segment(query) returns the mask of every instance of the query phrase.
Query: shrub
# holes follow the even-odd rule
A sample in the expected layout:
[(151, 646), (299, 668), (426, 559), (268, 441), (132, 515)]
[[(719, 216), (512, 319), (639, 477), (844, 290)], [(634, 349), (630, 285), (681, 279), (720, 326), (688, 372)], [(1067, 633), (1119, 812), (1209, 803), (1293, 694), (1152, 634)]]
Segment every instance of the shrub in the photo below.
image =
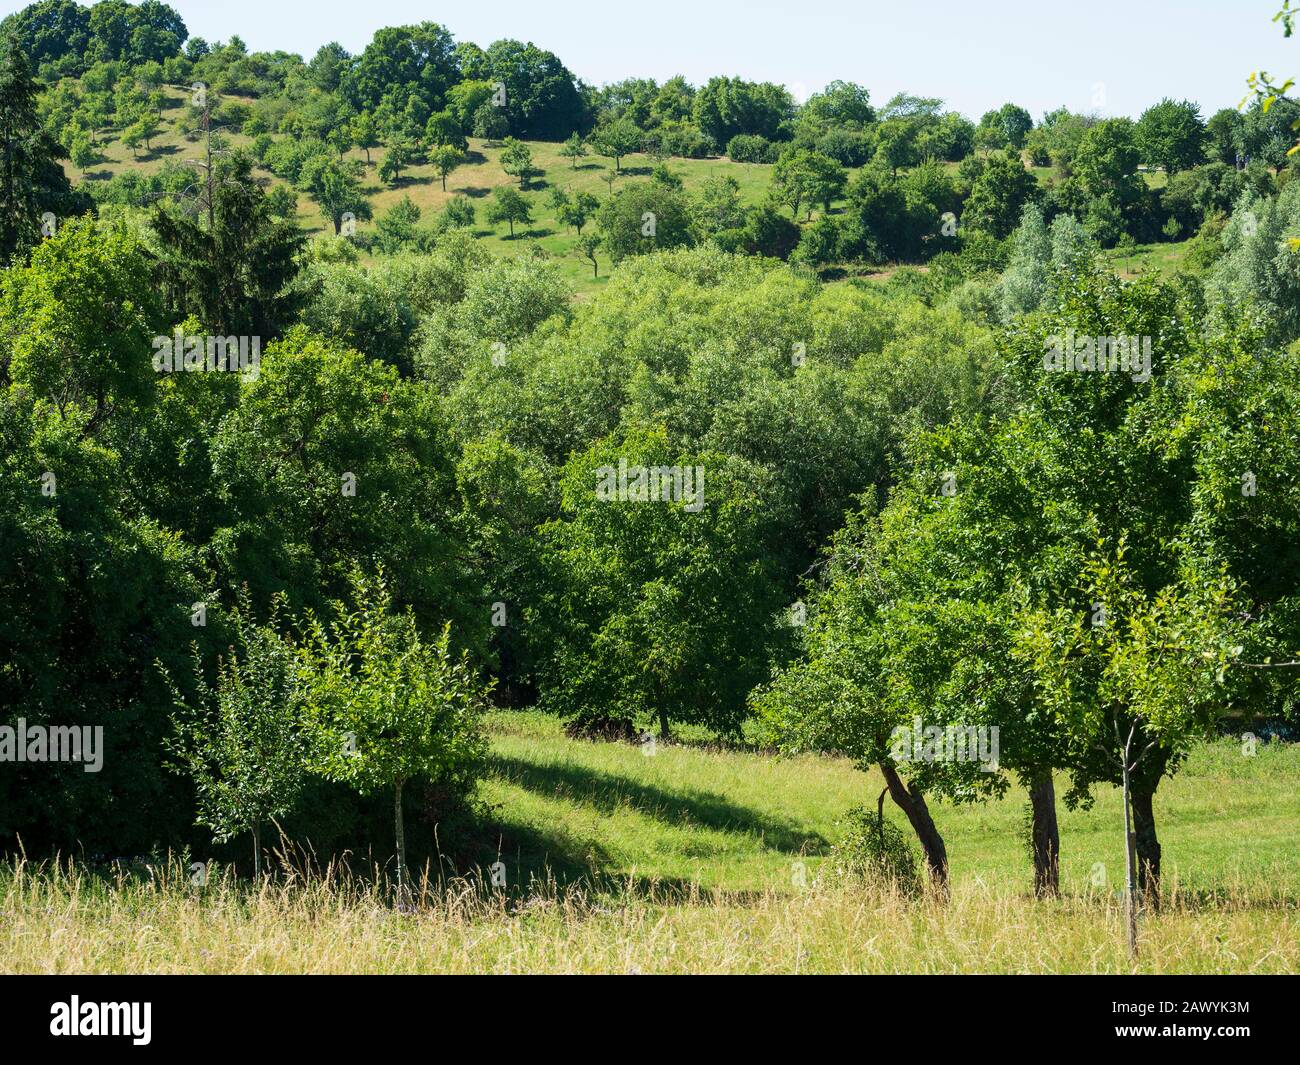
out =
[(778, 153), (778, 147), (766, 138), (758, 135), (741, 134), (731, 138), (726, 147), (726, 154), (735, 162), (766, 163), (775, 163)]
[(903, 832), (883, 817), (883, 810), (874, 811), (861, 806), (850, 809), (837, 825), (844, 827), (844, 836), (834, 845), (830, 859), (831, 867), (837, 875), (890, 886), (907, 895), (919, 894), (922, 884), (918, 871), (917, 856)]

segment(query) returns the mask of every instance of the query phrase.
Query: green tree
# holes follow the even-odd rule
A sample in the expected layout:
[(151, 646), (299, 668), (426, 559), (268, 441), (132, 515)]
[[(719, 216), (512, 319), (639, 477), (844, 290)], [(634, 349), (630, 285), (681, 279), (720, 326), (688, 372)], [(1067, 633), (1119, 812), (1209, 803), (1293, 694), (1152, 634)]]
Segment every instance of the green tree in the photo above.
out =
[(616, 264), (628, 256), (689, 245), (691, 241), (690, 218), (684, 194), (647, 183), (640, 183), (624, 189), (610, 197), (598, 210), (596, 218), (604, 248), (612, 261)]
[[(779, 589), (771, 577), (767, 517), (761, 501), (762, 472), (731, 456), (675, 452), (663, 430), (645, 430), (607, 439), (567, 463), (563, 478), (563, 518), (543, 525), (546, 610), (558, 630), (555, 656), (544, 668), (544, 704), (560, 714), (581, 719), (616, 717), (657, 719), (661, 737), (669, 738), (673, 722), (704, 724), (734, 734), (746, 712), (745, 695), (762, 673), (765, 653), (775, 639)], [(638, 471), (664, 471), (676, 496), (637, 479)], [(614, 483), (625, 468), (632, 487), (622, 496)], [(700, 594), (700, 589), (726, 586), (726, 596)]]
[(557, 211), (557, 217), (563, 224), (573, 227), (580, 237), (583, 228), (590, 219), (594, 217), (600, 206), (600, 202), (597, 197), (590, 193), (581, 190), (571, 198), (567, 198), (559, 207)]
[(580, 237), (575, 247), (583, 257), (590, 261), (593, 267), (593, 278), (599, 278), (599, 263), (596, 255), (601, 243), (600, 237), (593, 234)]
[(1160, 167), (1170, 175), (1195, 166), (1204, 161), (1207, 133), (1198, 105), (1191, 102), (1164, 98), (1143, 113), (1137, 124), (1136, 135), (1143, 160), (1149, 164)]
[[(47, 211), (63, 217), (89, 209), (85, 196), (75, 196), (58, 160), (63, 153), (52, 138), (42, 130), (36, 107), (36, 85), (26, 56), (16, 37), (9, 33), (0, 44), (0, 259), (6, 261), (40, 239), (40, 217)], [(87, 143), (72, 162), (83, 174), (95, 161)], [(68, 12), (60, 12), (59, 21), (72, 17)]]
[(208, 681), (201, 656), (195, 648), (193, 699), (170, 683), (177, 708), (172, 716), (174, 735), (166, 746), (175, 759), (174, 768), (189, 775), (195, 789), (196, 823), (209, 829), (219, 843), (246, 832), (252, 835), (254, 876), (261, 878), (261, 826), (290, 812), (296, 803), (306, 768), (306, 747), (299, 723), (301, 710), (293, 649), (278, 632), (284, 600), (276, 598), (267, 624), (257, 624), (246, 601), (231, 614), (234, 642), (217, 664), (215, 685)]
[(527, 145), (508, 136), (503, 143), (500, 155), (500, 161), (503, 171), (518, 178), (520, 183), (520, 189), (526, 189), (530, 176), (535, 172), (532, 154)]
[(575, 132), (565, 141), (559, 150), (561, 156), (571, 159), (572, 167), (576, 170), (579, 160), (588, 154), (587, 146), (580, 135)]
[(782, 155), (772, 172), (771, 193), (777, 200), (790, 208), (792, 217), (797, 219), (800, 207), (821, 204), (824, 210), (829, 212), (831, 201), (843, 191), (846, 181), (845, 169), (836, 161), (819, 153), (802, 148), (797, 148)]
[(372, 217), (372, 210), (355, 173), (345, 164), (331, 160), (315, 168), (311, 174), (309, 189), (325, 215), (333, 225), (335, 236), (339, 235), (346, 215), (352, 215), (354, 219), (368, 219)]
[(486, 217), (489, 224), (496, 225), (505, 222), (509, 225), (510, 236), (513, 237), (515, 223), (529, 224), (532, 220), (530, 204), (518, 191), (511, 187), (499, 187), (493, 190), (493, 201), (487, 206)]
[(962, 216), (963, 223), (970, 228), (986, 232), (999, 240), (1007, 236), (1016, 228), (1026, 204), (1035, 200), (1038, 195), (1038, 184), (1032, 173), (1025, 168), (1016, 153), (1010, 151), (990, 158), (973, 185)]
[(390, 143), (378, 171), (381, 182), (395, 188), (400, 181), (402, 172), (409, 163), (408, 152), (405, 146), (397, 143)]
[(91, 411), (82, 431), (95, 432), (113, 415), (148, 402), (156, 379), (149, 355), (163, 319), (149, 271), (148, 256), (137, 240), (123, 227), (101, 228), (89, 217), (67, 221), (54, 235), (33, 248), (30, 265), (13, 267), (4, 276), (3, 362), (8, 378), (65, 412), (78, 403)]
[(430, 156), (430, 161), (441, 180), (443, 192), (446, 192), (446, 184), (448, 176), (467, 161), (465, 152), (458, 148), (450, 145), (442, 145), (435, 148)]
[(352, 143), (365, 151), (367, 165), (371, 164), (371, 149), (378, 147), (381, 143), (378, 126), (372, 113), (364, 110), (356, 116), (352, 121), (349, 132)]
[(262, 186), (253, 178), (250, 159), (239, 153), (211, 165), (209, 180), (199, 187), (197, 218), (157, 209), (150, 221), (159, 255), (156, 271), (173, 322), (192, 314), (218, 335), (272, 337), (288, 326), (299, 299), (290, 287), (299, 270), (299, 253), (304, 241), (294, 221), (274, 216)]
[(628, 119), (619, 119), (609, 124), (599, 128), (592, 134), (591, 142), (597, 153), (613, 161), (616, 174), (620, 169), (621, 159), (625, 156), (641, 150), (644, 137), (644, 132)]
[(327, 778), (346, 782), (364, 794), (391, 788), (394, 796), (397, 902), (403, 908), (410, 906), (403, 801), (405, 787), (418, 779), (469, 791), (486, 752), (482, 724), (492, 683), (480, 681), (465, 654), (452, 651), (449, 624), (432, 641), (423, 638), (412, 614), (396, 610), (383, 572), (372, 578), (355, 572), (351, 584), (351, 606), (337, 605), (332, 619), (311, 623), (301, 657), (309, 682), (304, 693), (306, 727), (312, 739), (314, 766)]

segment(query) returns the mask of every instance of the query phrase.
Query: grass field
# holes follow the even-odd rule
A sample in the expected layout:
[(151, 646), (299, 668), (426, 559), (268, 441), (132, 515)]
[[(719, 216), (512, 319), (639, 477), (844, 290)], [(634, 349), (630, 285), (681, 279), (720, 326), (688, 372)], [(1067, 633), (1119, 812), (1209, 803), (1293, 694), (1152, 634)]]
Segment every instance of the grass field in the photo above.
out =
[(1114, 789), (1100, 789), (1092, 811), (1061, 811), (1063, 898), (1035, 902), (1022, 837), (1023, 791), (984, 806), (931, 805), (953, 863), (951, 900), (907, 899), (883, 885), (839, 880), (824, 863), (848, 807), (875, 801), (881, 781), (840, 759), (810, 756), (788, 759), (686, 739), (647, 755), (637, 746), (569, 740), (556, 721), (530, 712), (493, 716), (491, 772), (482, 790), (510, 887), (494, 894), (478, 879), (428, 887), (414, 914), (395, 913), (383, 888), (336, 871), (320, 879), (282, 878), (259, 888), (218, 875), (200, 893), (179, 866), (114, 883), (76, 869), (18, 865), (0, 873), (0, 972), (246, 972), (443, 971), (668, 972), (1294, 972), (1300, 969), (1300, 746), (1263, 746), (1249, 759), (1229, 740), (1198, 747), (1178, 776), (1162, 783), (1156, 802), (1165, 862), (1165, 905), (1142, 918), (1140, 958), (1131, 966), (1123, 942), (1121, 807)]

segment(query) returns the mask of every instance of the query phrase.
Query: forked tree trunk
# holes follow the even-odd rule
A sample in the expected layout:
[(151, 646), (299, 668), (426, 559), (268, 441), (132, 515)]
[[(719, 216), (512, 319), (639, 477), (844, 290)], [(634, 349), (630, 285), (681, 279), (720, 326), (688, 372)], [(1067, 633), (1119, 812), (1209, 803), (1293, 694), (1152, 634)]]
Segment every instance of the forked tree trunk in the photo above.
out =
[(946, 895), (948, 890), (948, 864), (944, 842), (929, 813), (922, 791), (915, 787), (909, 789), (892, 766), (882, 763), (880, 767), (892, 799), (904, 812), (913, 828), (924, 852), (934, 886)]
[(1050, 766), (1036, 771), (1031, 781), (1030, 796), (1032, 815), (1032, 846), (1034, 869), (1035, 895), (1039, 898), (1056, 897), (1059, 893), (1059, 832), (1056, 812), (1054, 784)]

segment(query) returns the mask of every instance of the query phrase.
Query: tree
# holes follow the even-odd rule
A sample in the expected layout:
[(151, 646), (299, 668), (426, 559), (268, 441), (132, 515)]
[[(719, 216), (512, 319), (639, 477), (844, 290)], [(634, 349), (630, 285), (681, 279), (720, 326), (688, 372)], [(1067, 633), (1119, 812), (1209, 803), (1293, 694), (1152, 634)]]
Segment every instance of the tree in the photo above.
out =
[(372, 217), (372, 210), (356, 176), (349, 167), (332, 159), (315, 168), (310, 176), (310, 190), (328, 219), (332, 222), (336, 237), (340, 233), (345, 215), (351, 215), (357, 219), (368, 219)]
[(351, 582), (352, 606), (337, 605), (332, 619), (311, 621), (301, 657), (309, 679), (305, 694), (305, 724), (312, 738), (315, 767), (327, 778), (348, 783), (364, 794), (391, 787), (394, 799), (397, 899), (400, 908), (410, 906), (403, 803), (405, 785), (417, 780), (453, 785), (463, 791), (472, 786), (485, 750), (482, 722), (493, 683), (479, 680), (465, 655), (452, 652), (449, 624), (432, 641), (423, 638), (410, 612), (397, 612), (383, 571), (371, 578), (355, 572)]
[(378, 170), (378, 175), (381, 181), (391, 187), (396, 187), (400, 181), (402, 172), (408, 164), (408, 156), (406, 147), (397, 143), (391, 143), (388, 148)]
[(573, 227), (580, 237), (583, 227), (596, 213), (600, 206), (600, 202), (597, 197), (590, 193), (581, 190), (571, 198), (566, 198), (557, 211), (557, 216), (563, 224)]
[(580, 238), (575, 246), (582, 256), (589, 260), (593, 267), (593, 278), (598, 278), (598, 261), (596, 255), (601, 243), (600, 237), (592, 234)]
[(797, 148), (782, 155), (773, 169), (771, 191), (774, 197), (791, 209), (792, 218), (797, 219), (800, 206), (804, 204), (811, 206), (818, 203), (828, 212), (832, 200), (843, 191), (846, 181), (845, 169), (835, 160), (804, 148)]
[(527, 145), (508, 136), (503, 144), (500, 155), (500, 162), (503, 170), (508, 174), (519, 178), (520, 189), (526, 189), (529, 178), (534, 172), (532, 153)]
[(450, 146), (462, 151), (468, 151), (468, 141), (462, 130), (458, 119), (448, 110), (443, 110), (430, 116), (425, 126), (425, 141), (434, 146)]
[(486, 213), (486, 218), (489, 224), (494, 225), (504, 222), (508, 223), (511, 237), (514, 237), (514, 226), (516, 222), (527, 224), (532, 222), (531, 210), (527, 200), (516, 190), (510, 187), (499, 187), (493, 190), (493, 202), (489, 204)]
[(508, 39), (494, 42), (486, 51), (486, 61), (490, 71), (489, 79), (501, 86), (505, 96), (505, 110), (510, 126), (509, 132), (519, 138), (552, 141), (560, 141), (574, 131), (588, 128), (589, 122), (587, 106), (574, 76), (557, 56), (532, 44)]
[(176, 771), (187, 773), (195, 786), (196, 823), (209, 829), (219, 843), (247, 831), (252, 835), (255, 878), (261, 875), (261, 826), (293, 810), (306, 769), (306, 747), (299, 723), (301, 709), (294, 652), (278, 631), (282, 623), (283, 598), (274, 599), (268, 624), (256, 623), (246, 599), (229, 618), (235, 641), (217, 664), (215, 686), (207, 680), (201, 656), (195, 647), (193, 700), (168, 679), (177, 708), (172, 718), (175, 733), (168, 743)]
[(673, 190), (661, 188), (647, 182), (628, 187), (613, 195), (599, 208), (596, 217), (604, 249), (615, 264), (628, 256), (689, 245), (691, 241), (690, 220), (684, 195)]
[(445, 28), (427, 20), (419, 25), (380, 28), (361, 55), (346, 67), (340, 78), (339, 94), (356, 112), (373, 111), (385, 103), (395, 113), (404, 112), (413, 99), (424, 112), (424, 117), (441, 107), (447, 93), (459, 78), (452, 36)]
[[(562, 485), (563, 517), (541, 527), (546, 611), (557, 631), (555, 656), (544, 667), (544, 704), (564, 716), (581, 719), (650, 717), (658, 720), (660, 736), (669, 739), (673, 722), (704, 724), (734, 734), (746, 712), (745, 695), (762, 673), (765, 652), (776, 638), (779, 590), (770, 573), (768, 513), (761, 502), (761, 471), (731, 455), (676, 452), (663, 429), (630, 430), (595, 445), (566, 464)], [(699, 590), (726, 583), (727, 595), (700, 595)]]
[(491, 99), (485, 99), (475, 110), (473, 120), (473, 135), (490, 143), (497, 142), (510, 133), (509, 120), (503, 108), (499, 106)]
[(4, 276), (3, 350), (0, 359), (8, 378), (67, 414), (74, 405), (84, 405), (90, 413), (82, 429), (88, 436), (101, 430), (109, 418), (150, 401), (156, 378), (148, 355), (163, 320), (145, 251), (136, 239), (122, 227), (100, 228), (90, 217), (68, 220), (55, 234), (32, 249), (30, 264), (12, 267)]
[(371, 165), (371, 158), (370, 151), (381, 143), (379, 136), (379, 130), (373, 114), (368, 111), (362, 111), (352, 121), (350, 129), (350, 138), (353, 144), (365, 151), (367, 165)]
[(907, 120), (895, 119), (882, 123), (878, 128), (876, 138), (877, 145), (875, 157), (888, 167), (892, 175), (896, 175), (899, 169), (915, 165), (919, 160), (918, 138), (919, 129), (916, 123)]
[(588, 154), (587, 146), (580, 135), (575, 132), (565, 141), (559, 150), (561, 156), (571, 159), (572, 167), (576, 170), (579, 160)]
[(773, 140), (777, 138), (783, 123), (794, 115), (794, 102), (787, 89), (770, 83), (751, 83), (738, 78), (714, 77), (695, 94), (692, 106), (694, 119), (701, 131), (720, 149), (738, 134), (754, 134)]
[(592, 144), (598, 154), (611, 159), (614, 163), (615, 173), (619, 171), (622, 157), (640, 150), (645, 134), (629, 120), (624, 118), (597, 129), (591, 138)]
[(440, 221), (444, 221), (445, 227), (458, 228), (466, 228), (474, 226), (476, 213), (473, 202), (467, 196), (457, 195), (449, 199), (441, 212)]
[(1074, 170), (1088, 197), (1086, 227), (1092, 236), (1105, 246), (1113, 245), (1126, 228), (1133, 222), (1140, 206), (1147, 196), (1146, 187), (1137, 172), (1140, 157), (1135, 124), (1127, 118), (1105, 120), (1088, 129), (1081, 138), (1073, 162)]
[(1014, 152), (1008, 152), (990, 158), (973, 185), (962, 218), (965, 226), (986, 232), (999, 240), (1007, 236), (1016, 228), (1026, 204), (1035, 200), (1039, 191), (1035, 176), (1028, 171)]
[[(5, 40), (0, 61), (0, 259), (7, 262), (14, 253), (32, 246), (40, 238), (39, 227), (42, 214), (48, 210), (62, 217), (88, 209), (85, 196), (75, 196), (58, 160), (64, 153), (47, 133), (42, 130), (36, 107), (37, 86), (18, 38), (11, 35)], [(84, 173), (95, 159), (87, 142), (74, 140), (79, 149), (74, 165)], [(68, 12), (60, 11), (60, 20), (72, 17)]]
[(211, 164), (194, 205), (197, 218), (157, 208), (150, 222), (158, 250), (156, 277), (173, 322), (192, 314), (217, 335), (273, 337), (286, 328), (297, 307), (298, 297), (289, 287), (299, 270), (298, 256), (304, 240), (293, 220), (274, 216), (264, 190), (252, 175), (250, 159), (240, 153)]
[(100, 158), (99, 154), (84, 135), (78, 134), (73, 136), (69, 149), (69, 157), (73, 165), (82, 172), (83, 177), (87, 175), (89, 170)]
[(403, 198), (379, 218), (376, 224), (377, 241), (381, 249), (389, 254), (396, 254), (414, 243), (416, 234), (416, 226), (421, 216), (420, 208), (407, 196)]
[(448, 176), (463, 164), (466, 159), (465, 152), (458, 148), (450, 145), (443, 145), (434, 149), (429, 158), (442, 183), (442, 189), (446, 193), (446, 184)]
[(1163, 168), (1170, 175), (1195, 166), (1204, 161), (1207, 136), (1206, 128), (1197, 105), (1188, 101), (1177, 102), (1167, 97), (1143, 113), (1137, 124), (1136, 137), (1144, 162)]

